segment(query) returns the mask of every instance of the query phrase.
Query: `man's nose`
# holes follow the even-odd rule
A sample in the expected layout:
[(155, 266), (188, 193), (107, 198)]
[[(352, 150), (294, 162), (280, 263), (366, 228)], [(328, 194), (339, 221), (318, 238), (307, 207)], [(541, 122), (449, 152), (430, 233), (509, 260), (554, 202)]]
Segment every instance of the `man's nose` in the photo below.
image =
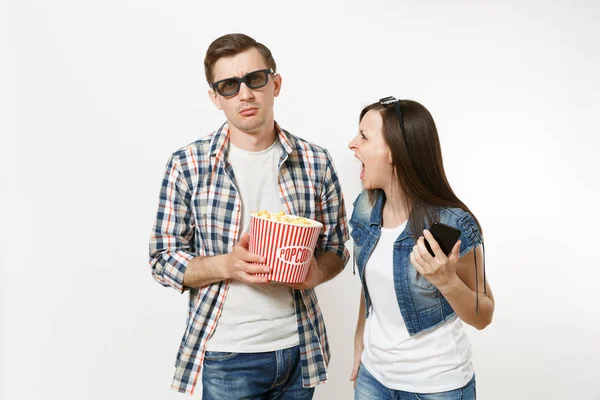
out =
[(254, 94), (252, 90), (247, 86), (245, 82), (240, 83), (239, 96), (240, 100), (250, 100), (254, 98)]

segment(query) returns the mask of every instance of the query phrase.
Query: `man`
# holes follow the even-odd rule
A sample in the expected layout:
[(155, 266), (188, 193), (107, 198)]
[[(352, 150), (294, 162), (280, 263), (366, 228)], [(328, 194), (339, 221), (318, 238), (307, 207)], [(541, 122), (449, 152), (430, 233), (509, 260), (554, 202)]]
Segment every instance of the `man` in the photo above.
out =
[[(349, 258), (344, 244), (348, 237), (343, 197), (334, 166), (327, 151), (290, 134), (277, 125), (273, 112), (274, 98), (279, 95), (282, 81), (269, 48), (242, 34), (229, 34), (216, 39), (208, 48), (205, 59), (205, 74), (210, 87), (209, 96), (214, 105), (225, 113), (227, 122), (216, 131), (175, 152), (169, 159), (161, 189), (159, 206), (150, 246), (150, 261), (153, 277), (162, 285), (189, 292), (189, 308), (186, 328), (177, 357), (173, 388), (191, 395), (201, 380), (204, 399), (271, 398), (311, 399), (316, 385), (327, 380), (326, 369), (330, 356), (324, 323), (313, 288), (339, 274)], [(263, 258), (248, 251), (250, 212), (258, 210), (280, 211), (317, 220), (324, 225), (306, 280), (300, 284), (284, 285), (253, 274), (270, 271)]]

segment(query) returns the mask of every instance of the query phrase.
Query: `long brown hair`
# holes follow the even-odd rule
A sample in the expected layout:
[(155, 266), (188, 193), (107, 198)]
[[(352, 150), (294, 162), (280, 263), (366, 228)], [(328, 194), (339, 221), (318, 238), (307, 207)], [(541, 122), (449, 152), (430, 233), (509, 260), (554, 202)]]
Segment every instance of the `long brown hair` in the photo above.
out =
[(234, 56), (252, 48), (256, 48), (262, 56), (268, 68), (276, 72), (276, 63), (271, 52), (266, 46), (252, 38), (244, 34), (238, 33), (224, 35), (213, 41), (207, 50), (204, 61), (205, 75), (208, 83), (212, 85), (214, 78), (213, 67), (220, 58)]
[[(363, 109), (360, 114), (359, 123), (367, 112), (373, 110), (381, 113), (383, 121), (383, 133), (384, 139), (391, 151), (392, 161), (400, 189), (406, 198), (405, 205), (411, 231), (414, 237), (420, 236), (425, 226), (425, 220), (429, 226), (439, 218), (439, 207), (456, 207), (472, 214), (481, 230), (479, 223), (471, 211), (455, 194), (448, 181), (444, 170), (440, 143), (435, 123), (430, 113), (424, 106), (417, 102), (409, 100), (400, 100), (400, 107), (403, 117), (404, 137), (393, 105), (383, 105), (379, 102), (371, 104)], [(370, 190), (368, 194), (372, 204), (376, 194), (375, 190)]]

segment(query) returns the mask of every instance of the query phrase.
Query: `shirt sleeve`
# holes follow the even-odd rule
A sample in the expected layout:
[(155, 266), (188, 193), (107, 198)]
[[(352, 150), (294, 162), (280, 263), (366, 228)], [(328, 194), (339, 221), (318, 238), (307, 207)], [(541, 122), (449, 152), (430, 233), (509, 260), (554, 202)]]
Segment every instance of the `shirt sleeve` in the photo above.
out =
[(172, 155), (167, 164), (160, 191), (158, 210), (149, 243), (149, 261), (153, 278), (164, 286), (174, 288), (180, 292), (184, 292), (183, 277), (188, 264), (196, 255), (193, 248), (195, 227), (193, 215), (190, 207), (191, 201), (191, 193), (184, 178), (180, 165), (176, 161)]
[(333, 162), (329, 153), (325, 151), (327, 160), (326, 162), (324, 180), (320, 198), (316, 208), (316, 219), (324, 225), (324, 229), (320, 236), (317, 245), (318, 252), (331, 252), (339, 256), (342, 260), (345, 267), (349, 257), (349, 253), (345, 246), (345, 242), (349, 239), (346, 214), (343, 196), (338, 177)]

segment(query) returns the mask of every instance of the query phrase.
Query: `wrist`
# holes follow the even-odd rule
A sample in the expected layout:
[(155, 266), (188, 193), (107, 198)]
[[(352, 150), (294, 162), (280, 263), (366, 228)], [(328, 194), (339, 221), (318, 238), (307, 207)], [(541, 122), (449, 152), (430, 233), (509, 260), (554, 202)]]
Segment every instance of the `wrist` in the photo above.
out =
[(227, 271), (221, 267), (221, 259), (224, 255), (218, 255), (216, 256), (198, 257), (198, 262), (193, 264), (193, 268), (192, 272), (195, 277), (204, 279), (215, 280), (219, 281), (220, 280), (228, 279), (229, 278), (224, 276)]
[(454, 274), (447, 282), (445, 285), (439, 287), (438, 290), (445, 296), (449, 295), (454, 292), (460, 289), (461, 285), (465, 285), (463, 283), (458, 276), (459, 275)]
[(232, 277), (230, 272), (227, 267), (228, 263), (227, 262), (229, 256), (230, 255), (226, 254), (209, 257), (207, 260), (207, 267), (209, 270), (210, 277), (219, 281), (224, 280), (231, 279)]
[(328, 278), (323, 268), (319, 266), (318, 261), (317, 264), (317, 269), (316, 267), (318, 281), (317, 284), (318, 285), (319, 285), (327, 281), (328, 279)]

